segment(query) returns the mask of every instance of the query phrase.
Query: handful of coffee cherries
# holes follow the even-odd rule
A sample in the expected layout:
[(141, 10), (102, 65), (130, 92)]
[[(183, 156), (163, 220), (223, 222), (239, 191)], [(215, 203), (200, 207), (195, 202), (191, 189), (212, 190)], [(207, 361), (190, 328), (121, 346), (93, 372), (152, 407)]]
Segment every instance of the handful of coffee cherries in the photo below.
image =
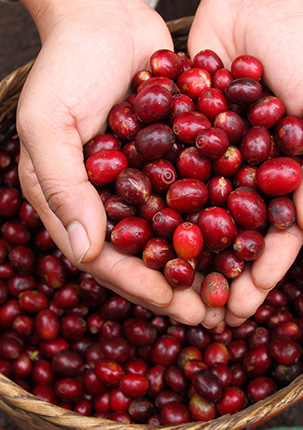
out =
[(87, 173), (91, 182), (97, 189), (104, 204), (107, 215), (107, 239), (122, 253), (140, 256), (148, 267), (162, 271), (172, 288), (187, 288), (192, 285), (196, 270), (205, 275), (201, 287), (201, 299), (210, 307), (224, 306), (229, 295), (229, 281), (241, 275), (247, 264), (257, 259), (265, 248), (264, 236), (270, 226), (283, 231), (296, 222), (296, 211), (291, 195), (302, 182), (303, 119), (285, 114), (284, 103), (262, 84), (263, 67), (257, 57), (242, 55), (234, 59), (228, 71), (219, 56), (209, 48), (200, 52), (191, 60), (184, 51), (176, 53), (165, 49), (154, 52), (150, 59), (150, 70), (139, 70), (131, 82), (132, 92), (125, 101), (117, 104), (109, 112), (107, 133), (98, 135), (84, 146)]

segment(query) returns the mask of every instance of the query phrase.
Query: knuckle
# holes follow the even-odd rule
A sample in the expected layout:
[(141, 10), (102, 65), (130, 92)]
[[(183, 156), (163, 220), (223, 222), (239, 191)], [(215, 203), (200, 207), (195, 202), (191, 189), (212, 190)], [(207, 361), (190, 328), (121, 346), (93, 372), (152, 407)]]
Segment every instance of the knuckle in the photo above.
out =
[(40, 182), (41, 187), (47, 203), (52, 212), (60, 219), (61, 219), (70, 200), (70, 192), (69, 188), (60, 182), (59, 183), (55, 180), (48, 179)]

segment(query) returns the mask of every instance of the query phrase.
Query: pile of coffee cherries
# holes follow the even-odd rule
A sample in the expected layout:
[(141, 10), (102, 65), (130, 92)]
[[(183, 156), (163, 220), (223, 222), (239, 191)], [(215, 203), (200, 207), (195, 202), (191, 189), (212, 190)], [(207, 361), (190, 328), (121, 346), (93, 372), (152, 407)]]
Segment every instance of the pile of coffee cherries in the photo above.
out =
[(291, 196), (302, 180), (303, 127), (303, 120), (294, 116), (285, 116), (285, 108), (282, 101), (261, 84), (263, 65), (254, 57), (246, 55), (239, 56), (232, 62), (230, 71), (226, 69), (217, 54), (210, 50), (200, 51), (192, 61), (183, 53), (175, 53), (169, 50), (159, 50), (150, 57), (150, 70), (141, 70), (134, 77), (132, 83), (133, 93), (123, 102), (116, 104), (108, 115), (109, 132), (97, 136), (85, 145), (86, 168), (90, 180), (98, 190), (103, 201), (108, 219), (107, 239), (121, 252), (140, 256), (149, 268), (162, 271), (172, 288), (187, 288), (192, 285), (196, 270), (206, 275), (200, 289), (202, 300), (211, 307), (223, 306), (229, 297), (229, 281), (241, 275), (246, 265), (258, 258), (264, 250), (264, 236), (269, 226), (282, 230), (289, 228), (296, 221), (296, 211)]
[[(267, 397), (288, 384), (303, 372), (302, 348), (303, 330), (303, 251), (298, 257), (286, 275), (270, 293), (255, 314), (239, 327), (228, 327), (224, 321), (213, 329), (180, 324), (168, 317), (156, 315), (145, 308), (130, 302), (97, 283), (90, 274), (81, 272), (71, 264), (55, 245), (36, 212), (22, 194), (18, 176), (19, 144), (17, 135), (2, 143), (0, 150), (0, 372), (25, 390), (50, 403), (82, 415), (109, 419), (123, 424), (178, 425), (193, 421), (207, 421), (226, 414), (233, 414)], [(84, 150), (89, 178), (98, 190), (108, 216), (107, 238), (122, 252), (141, 256), (149, 268), (162, 271), (173, 288), (191, 287), (188, 281), (198, 269), (218, 288), (216, 294), (201, 294), (210, 306), (218, 306), (218, 298), (224, 302), (228, 294), (220, 286), (242, 273), (244, 266), (258, 257), (264, 246), (264, 235), (269, 224), (281, 230), (290, 227), (296, 218), (291, 195), (301, 181), (300, 158), (303, 146), (303, 120), (293, 116), (284, 116), (283, 103), (261, 86), (262, 65), (254, 58), (243, 56), (235, 60), (230, 71), (224, 69), (221, 61), (212, 51), (207, 50), (198, 54), (193, 64), (185, 54), (159, 51), (151, 59), (151, 71), (141, 71), (132, 79), (133, 94), (112, 109), (109, 116), (109, 130), (86, 144)]]

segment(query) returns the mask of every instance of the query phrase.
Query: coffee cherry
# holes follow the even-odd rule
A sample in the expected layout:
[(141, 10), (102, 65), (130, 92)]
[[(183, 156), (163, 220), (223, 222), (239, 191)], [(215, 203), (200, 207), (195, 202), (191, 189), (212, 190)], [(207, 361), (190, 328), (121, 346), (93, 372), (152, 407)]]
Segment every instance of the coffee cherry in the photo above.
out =
[(214, 206), (204, 209), (200, 214), (198, 220), (198, 225), (202, 232), (204, 240), (205, 245), (211, 250), (215, 252), (221, 251), (229, 247), (233, 242), (237, 233), (237, 229), (234, 221), (226, 209)]
[(233, 244), (233, 248), (237, 256), (241, 259), (245, 261), (252, 261), (257, 259), (262, 253), (264, 249), (265, 245), (264, 237), (257, 230), (245, 229), (237, 234)]
[(211, 272), (206, 276), (202, 282), (201, 286), (201, 290), (200, 294), (203, 301), (207, 306), (214, 308), (224, 306), (228, 299), (229, 295), (229, 286), (228, 282), (222, 273), (216, 272)]
[(233, 60), (231, 66), (231, 72), (234, 78), (249, 78), (257, 80), (257, 81), (261, 79), (263, 72), (263, 67), (260, 61), (256, 58), (250, 55), (240, 55)]
[(121, 252), (129, 254), (137, 254), (143, 250), (145, 244), (152, 238), (153, 234), (152, 230), (148, 222), (141, 218), (137, 217), (130, 217), (122, 220), (116, 224), (111, 234), (111, 240), (115, 247)]
[(210, 87), (211, 87), (211, 76), (207, 70), (199, 68), (192, 68), (192, 69), (182, 72), (179, 76), (177, 80), (177, 85), (181, 92), (191, 97), (194, 101), (198, 98), (202, 91)]
[(102, 186), (114, 181), (119, 173), (124, 170), (127, 166), (127, 160), (125, 156), (121, 151), (105, 149), (97, 152), (89, 157), (86, 162), (86, 168), (90, 181), (96, 186)]
[(164, 120), (169, 113), (171, 108), (172, 100), (172, 95), (164, 88), (159, 85), (152, 85), (154, 86), (149, 86), (140, 91), (136, 96), (133, 104), (136, 115), (143, 123), (148, 124), (155, 123)]
[(289, 228), (293, 225), (296, 220), (296, 210), (293, 201), (287, 196), (280, 196), (282, 197), (277, 197), (271, 200), (268, 205), (268, 217), (270, 224), (279, 230), (285, 230)]
[(189, 288), (192, 284), (194, 280), (194, 270), (190, 263), (187, 260), (180, 257), (178, 257), (170, 260), (165, 264), (164, 269), (164, 274), (167, 281), (173, 288), (180, 288), (182, 289)]
[(174, 249), (178, 256), (186, 260), (190, 260), (197, 257), (200, 253), (202, 249), (203, 243), (203, 236), (201, 231), (199, 227), (195, 224), (187, 222), (178, 225), (173, 234), (172, 240)]
[(156, 51), (151, 55), (150, 60), (151, 69), (154, 76), (163, 76), (175, 80), (181, 72), (180, 60), (177, 54), (167, 49), (161, 49)]
[(288, 157), (278, 157), (266, 161), (259, 166), (256, 176), (258, 187), (266, 194), (272, 196), (280, 196), (288, 194), (294, 191), (300, 184), (302, 180), (302, 173), (299, 165), (296, 160)]
[(267, 210), (266, 205), (263, 199), (259, 193), (247, 187), (238, 187), (230, 193), (227, 202), (228, 208), (231, 214), (235, 220), (240, 226), (245, 228), (252, 229), (260, 227), (265, 223), (267, 214)]

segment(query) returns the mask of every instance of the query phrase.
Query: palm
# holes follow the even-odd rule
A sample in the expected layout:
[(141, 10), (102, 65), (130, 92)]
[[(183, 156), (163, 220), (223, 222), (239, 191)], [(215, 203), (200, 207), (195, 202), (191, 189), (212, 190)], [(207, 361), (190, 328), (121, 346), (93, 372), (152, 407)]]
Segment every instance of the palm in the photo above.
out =
[(299, 72), (303, 65), (303, 47), (297, 42), (303, 32), (302, 28), (301, 15), (296, 13), (299, 9), (301, 2), (296, 0), (285, 2), (280, 0), (273, 2), (265, 2), (261, 0), (238, 0), (229, 1), (204, 0), (198, 10), (189, 36), (188, 47), (192, 56), (204, 47), (212, 49), (220, 55), (224, 63), (225, 67), (229, 68), (232, 60), (240, 54), (248, 54), (256, 56), (264, 65), (264, 78), (267, 84), (276, 95), (282, 99), (286, 106), (289, 114), (302, 115), (302, 109), (303, 85), (300, 85), (300, 77)]

